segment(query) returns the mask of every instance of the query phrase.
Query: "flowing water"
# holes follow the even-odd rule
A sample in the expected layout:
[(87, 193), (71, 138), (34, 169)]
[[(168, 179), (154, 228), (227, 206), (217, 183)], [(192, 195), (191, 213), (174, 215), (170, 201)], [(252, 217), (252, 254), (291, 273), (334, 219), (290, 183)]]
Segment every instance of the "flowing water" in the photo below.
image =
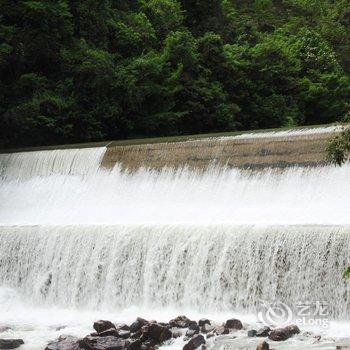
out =
[[(350, 166), (294, 167), (282, 170), (266, 169), (256, 172), (215, 166), (215, 161), (203, 172), (186, 167), (154, 169), (142, 167), (128, 171), (117, 164), (110, 170), (100, 166), (107, 149), (99, 148), (27, 152), (0, 155), (0, 325), (11, 325), (14, 329), (3, 334), (8, 337), (19, 336), (25, 339), (25, 349), (39, 349), (62, 333), (82, 336), (90, 332), (92, 321), (101, 317), (119, 321), (132, 321), (137, 315), (166, 321), (182, 312), (193, 317), (207, 316), (221, 322), (230, 316), (238, 316), (249, 324), (257, 322), (256, 311), (262, 301), (283, 301), (295, 313), (300, 302), (328, 303), (327, 319), (330, 323), (327, 328), (317, 327), (315, 332), (338, 339), (349, 336), (350, 298), (349, 282), (341, 278), (342, 272), (349, 263), (350, 243), (349, 197), (350, 193)], [(235, 348), (255, 348), (243, 334)], [(314, 345), (308, 340), (308, 347), (335, 348), (330, 340)], [(288, 347), (302, 348), (290, 341)], [(57, 332), (56, 326), (68, 326)]]

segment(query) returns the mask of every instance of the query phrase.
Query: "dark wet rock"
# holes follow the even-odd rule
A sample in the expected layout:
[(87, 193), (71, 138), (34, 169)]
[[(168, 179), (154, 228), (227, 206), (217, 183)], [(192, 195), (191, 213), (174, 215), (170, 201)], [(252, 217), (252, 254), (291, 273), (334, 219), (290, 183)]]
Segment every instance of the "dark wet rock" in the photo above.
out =
[[(102, 331), (104, 332), (96, 333), (92, 333), (91, 336), (98, 336), (102, 337), (109, 336), (119, 337), (119, 332), (121, 332), (114, 328), (109, 328), (109, 329)], [(129, 333), (130, 335), (130, 332)]]
[(256, 335), (258, 337), (267, 337), (271, 331), (272, 330), (268, 327), (266, 326), (264, 327), (263, 327), (257, 330)]
[(69, 336), (61, 335), (58, 339), (48, 343), (48, 344), (45, 349), (46, 350), (78, 350), (79, 348), (79, 339), (75, 337), (71, 336)]
[(296, 334), (300, 333), (300, 332), (299, 328), (295, 325), (290, 325), (282, 328), (278, 328), (273, 330), (269, 333), (269, 339), (276, 341), (282, 341), (286, 340), (292, 336)]
[(204, 339), (203, 335), (197, 334), (190, 339), (188, 343), (184, 345), (183, 350), (193, 350), (206, 343), (205, 339)]
[(0, 339), (0, 349), (14, 349), (20, 347), (25, 342), (21, 339)]
[(172, 338), (172, 332), (166, 327), (156, 323), (152, 323), (154, 324), (150, 324), (148, 328), (148, 334), (150, 338), (154, 340), (158, 343), (163, 343), (163, 342)]
[(216, 327), (214, 331), (216, 335), (222, 335), (229, 334), (229, 329), (227, 327), (223, 326), (219, 326), (217, 327)]
[(140, 343), (142, 342), (138, 339), (131, 341), (127, 348), (127, 350), (141, 350), (142, 343)]
[(129, 338), (131, 334), (130, 331), (126, 330), (119, 330), (118, 333), (120, 338), (124, 339), (128, 339)]
[(100, 333), (109, 329), (112, 328), (116, 329), (115, 325), (112, 322), (104, 320), (100, 320), (95, 322), (94, 321), (93, 328), (97, 331), (95, 332)]
[(142, 327), (148, 324), (148, 321), (142, 318), (138, 317), (135, 322), (133, 322), (130, 326), (130, 332), (134, 333), (140, 330), (141, 330)]
[(262, 341), (258, 343), (257, 346), (256, 350), (269, 350), (269, 345), (266, 341)]
[(254, 330), (248, 330), (247, 335), (249, 337), (256, 337), (257, 331), (253, 329)]
[(192, 330), (199, 332), (200, 330), (200, 328), (196, 321), (190, 321), (189, 325), (188, 326), (189, 329)]
[(213, 333), (209, 333), (207, 334), (206, 335), (207, 340), (208, 339), (215, 336), (215, 334)]
[(239, 330), (243, 328), (243, 326), (240, 320), (236, 319), (232, 318), (234, 319), (230, 319), (226, 321), (225, 326), (230, 329), (235, 329)]
[(54, 329), (57, 331), (59, 331), (64, 329), (68, 326), (62, 325), (64, 326), (59, 326)]
[(79, 344), (80, 348), (87, 350), (122, 350), (127, 349), (130, 343), (129, 342), (122, 339), (117, 338), (113, 336), (100, 337), (96, 337), (88, 336), (83, 339), (79, 341)]
[(0, 326), (0, 333), (2, 333), (12, 329), (10, 326)]
[(203, 318), (199, 320), (198, 323), (199, 326), (202, 327), (206, 324), (211, 325), (211, 323), (209, 319), (208, 319)]
[(269, 335), (269, 339), (275, 341), (282, 341), (286, 340), (291, 337), (291, 334), (284, 328), (279, 328), (272, 330)]
[(186, 317), (187, 316), (181, 315), (172, 320), (171, 319), (169, 323), (171, 327), (183, 328), (187, 328), (191, 322), (191, 320)]
[(126, 331), (130, 331), (130, 326), (126, 325), (128, 324), (122, 323), (120, 325), (119, 323), (116, 327), (116, 329)]
[(204, 333), (208, 333), (213, 331), (214, 330), (214, 326), (210, 325), (212, 324), (205, 323), (201, 328), (201, 332)]

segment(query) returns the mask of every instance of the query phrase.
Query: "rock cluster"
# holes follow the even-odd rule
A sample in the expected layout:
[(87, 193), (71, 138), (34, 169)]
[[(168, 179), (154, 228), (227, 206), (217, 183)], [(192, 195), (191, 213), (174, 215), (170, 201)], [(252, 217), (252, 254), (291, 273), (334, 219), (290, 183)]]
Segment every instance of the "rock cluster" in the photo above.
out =
[(80, 339), (70, 336), (61, 336), (47, 345), (45, 350), (153, 350), (173, 338), (182, 337), (185, 342), (182, 350), (193, 350), (205, 346), (207, 339), (213, 337), (230, 333), (243, 328), (241, 321), (233, 318), (226, 321), (224, 324), (217, 326), (212, 325), (211, 321), (207, 319), (201, 319), (197, 322), (182, 315), (171, 320), (167, 323), (146, 320), (142, 318), (137, 318), (131, 325), (121, 324), (115, 325), (111, 321), (103, 320), (96, 321), (93, 325), (95, 332), (85, 337)]
[(249, 330), (247, 334), (249, 338), (250, 337), (267, 337), (271, 340), (276, 341), (284, 341), (296, 334), (299, 334), (300, 332), (299, 328), (295, 325), (291, 325), (281, 328), (276, 328), (272, 330), (268, 327), (264, 327), (257, 330)]
[[(214, 337), (230, 334), (243, 329), (243, 325), (240, 320), (233, 318), (220, 325), (213, 325), (209, 319), (202, 319), (197, 322), (182, 315), (171, 320), (167, 323), (158, 322), (153, 320), (149, 321), (142, 318), (137, 318), (131, 325), (121, 324), (116, 325), (109, 321), (103, 320), (96, 321), (93, 325), (95, 331), (83, 338), (78, 338), (70, 336), (61, 336), (47, 345), (45, 350), (154, 350), (163, 344), (174, 338), (183, 337), (184, 343), (183, 350), (205, 350), (207, 340)], [(300, 332), (297, 326), (292, 325), (282, 328), (277, 328), (272, 330), (268, 327), (264, 327), (260, 329), (248, 331), (248, 337), (264, 337), (274, 341), (282, 341)], [(264, 340), (257, 344), (257, 350), (269, 350), (269, 344)]]

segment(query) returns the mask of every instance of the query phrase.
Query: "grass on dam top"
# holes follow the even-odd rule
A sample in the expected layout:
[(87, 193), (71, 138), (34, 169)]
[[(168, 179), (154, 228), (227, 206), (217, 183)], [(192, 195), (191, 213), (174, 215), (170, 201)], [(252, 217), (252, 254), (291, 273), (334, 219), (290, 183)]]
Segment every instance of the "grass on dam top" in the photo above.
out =
[(209, 138), (214, 137), (236, 136), (241, 135), (255, 133), (274, 132), (290, 130), (298, 130), (318, 128), (327, 128), (325, 127), (344, 125), (340, 123), (334, 123), (330, 124), (306, 125), (304, 126), (288, 127), (264, 129), (258, 129), (242, 131), (222, 132), (200, 134), (188, 135), (182, 135), (161, 137), (141, 138), (130, 139), (114, 140), (72, 144), (68, 144), (44, 146), (30, 147), (22, 148), (0, 149), (0, 153), (8, 153), (21, 152), (45, 150), (66, 149), (87, 148), (109, 146), (117, 146), (162, 143), (179, 142)]

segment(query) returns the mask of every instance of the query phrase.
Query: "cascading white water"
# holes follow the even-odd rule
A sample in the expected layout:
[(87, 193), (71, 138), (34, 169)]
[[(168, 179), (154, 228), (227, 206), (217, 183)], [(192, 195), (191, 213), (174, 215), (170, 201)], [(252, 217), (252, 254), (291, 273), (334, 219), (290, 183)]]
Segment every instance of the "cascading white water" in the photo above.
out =
[[(213, 169), (203, 173), (194, 172), (187, 169), (166, 169), (159, 171), (143, 169), (131, 174), (123, 172), (117, 167), (111, 171), (99, 169), (97, 164), (101, 151), (93, 150), (96, 157), (89, 165), (77, 169), (77, 173), (65, 168), (54, 171), (48, 176), (35, 176), (25, 180), (3, 180), (0, 185), (0, 223), (13, 225), (28, 224), (60, 224), (175, 224), (179, 223), (202, 224), (285, 224), (326, 224), (330, 225), (350, 224), (348, 199), (350, 194), (349, 165), (339, 168), (333, 167), (305, 168), (293, 168), (283, 171), (268, 170), (258, 173), (244, 173), (234, 169)], [(84, 150), (81, 158), (86, 159)]]
[(132, 305), (156, 309), (169, 306), (210, 313), (231, 310), (254, 310), (260, 300), (282, 300), (293, 307), (298, 301), (321, 300), (330, 303), (333, 318), (344, 318), (350, 313), (350, 292), (345, 281), (341, 279), (341, 274), (347, 262), (350, 250), (349, 229), (337, 227), (303, 226), (272, 226), (264, 227), (215, 225), (211, 226), (189, 225), (155, 226), (100, 226), (54, 226), (8, 227), (1, 232), (0, 263), (0, 284), (19, 289), (38, 304), (57, 305), (64, 307), (75, 305), (81, 308), (98, 308), (122, 310)]
[[(81, 310), (115, 310), (119, 312), (131, 306), (141, 310), (158, 310), (170, 308), (206, 313), (235, 312), (253, 312), (260, 299), (284, 301), (292, 308), (300, 301), (321, 301), (330, 304), (330, 318), (340, 320), (349, 318), (350, 310), (349, 283), (340, 277), (348, 263), (350, 254), (349, 182), (350, 166), (337, 167), (297, 168), (251, 172), (213, 167), (204, 172), (197, 172), (186, 168), (154, 170), (142, 168), (132, 173), (122, 171), (118, 164), (112, 171), (100, 167), (106, 147), (88, 149), (45, 151), (0, 155), (0, 302), (2, 289), (9, 301), (7, 290), (18, 292), (21, 299), (35, 307), (77, 308)], [(14, 302), (0, 303), (0, 315), (10, 315)]]

